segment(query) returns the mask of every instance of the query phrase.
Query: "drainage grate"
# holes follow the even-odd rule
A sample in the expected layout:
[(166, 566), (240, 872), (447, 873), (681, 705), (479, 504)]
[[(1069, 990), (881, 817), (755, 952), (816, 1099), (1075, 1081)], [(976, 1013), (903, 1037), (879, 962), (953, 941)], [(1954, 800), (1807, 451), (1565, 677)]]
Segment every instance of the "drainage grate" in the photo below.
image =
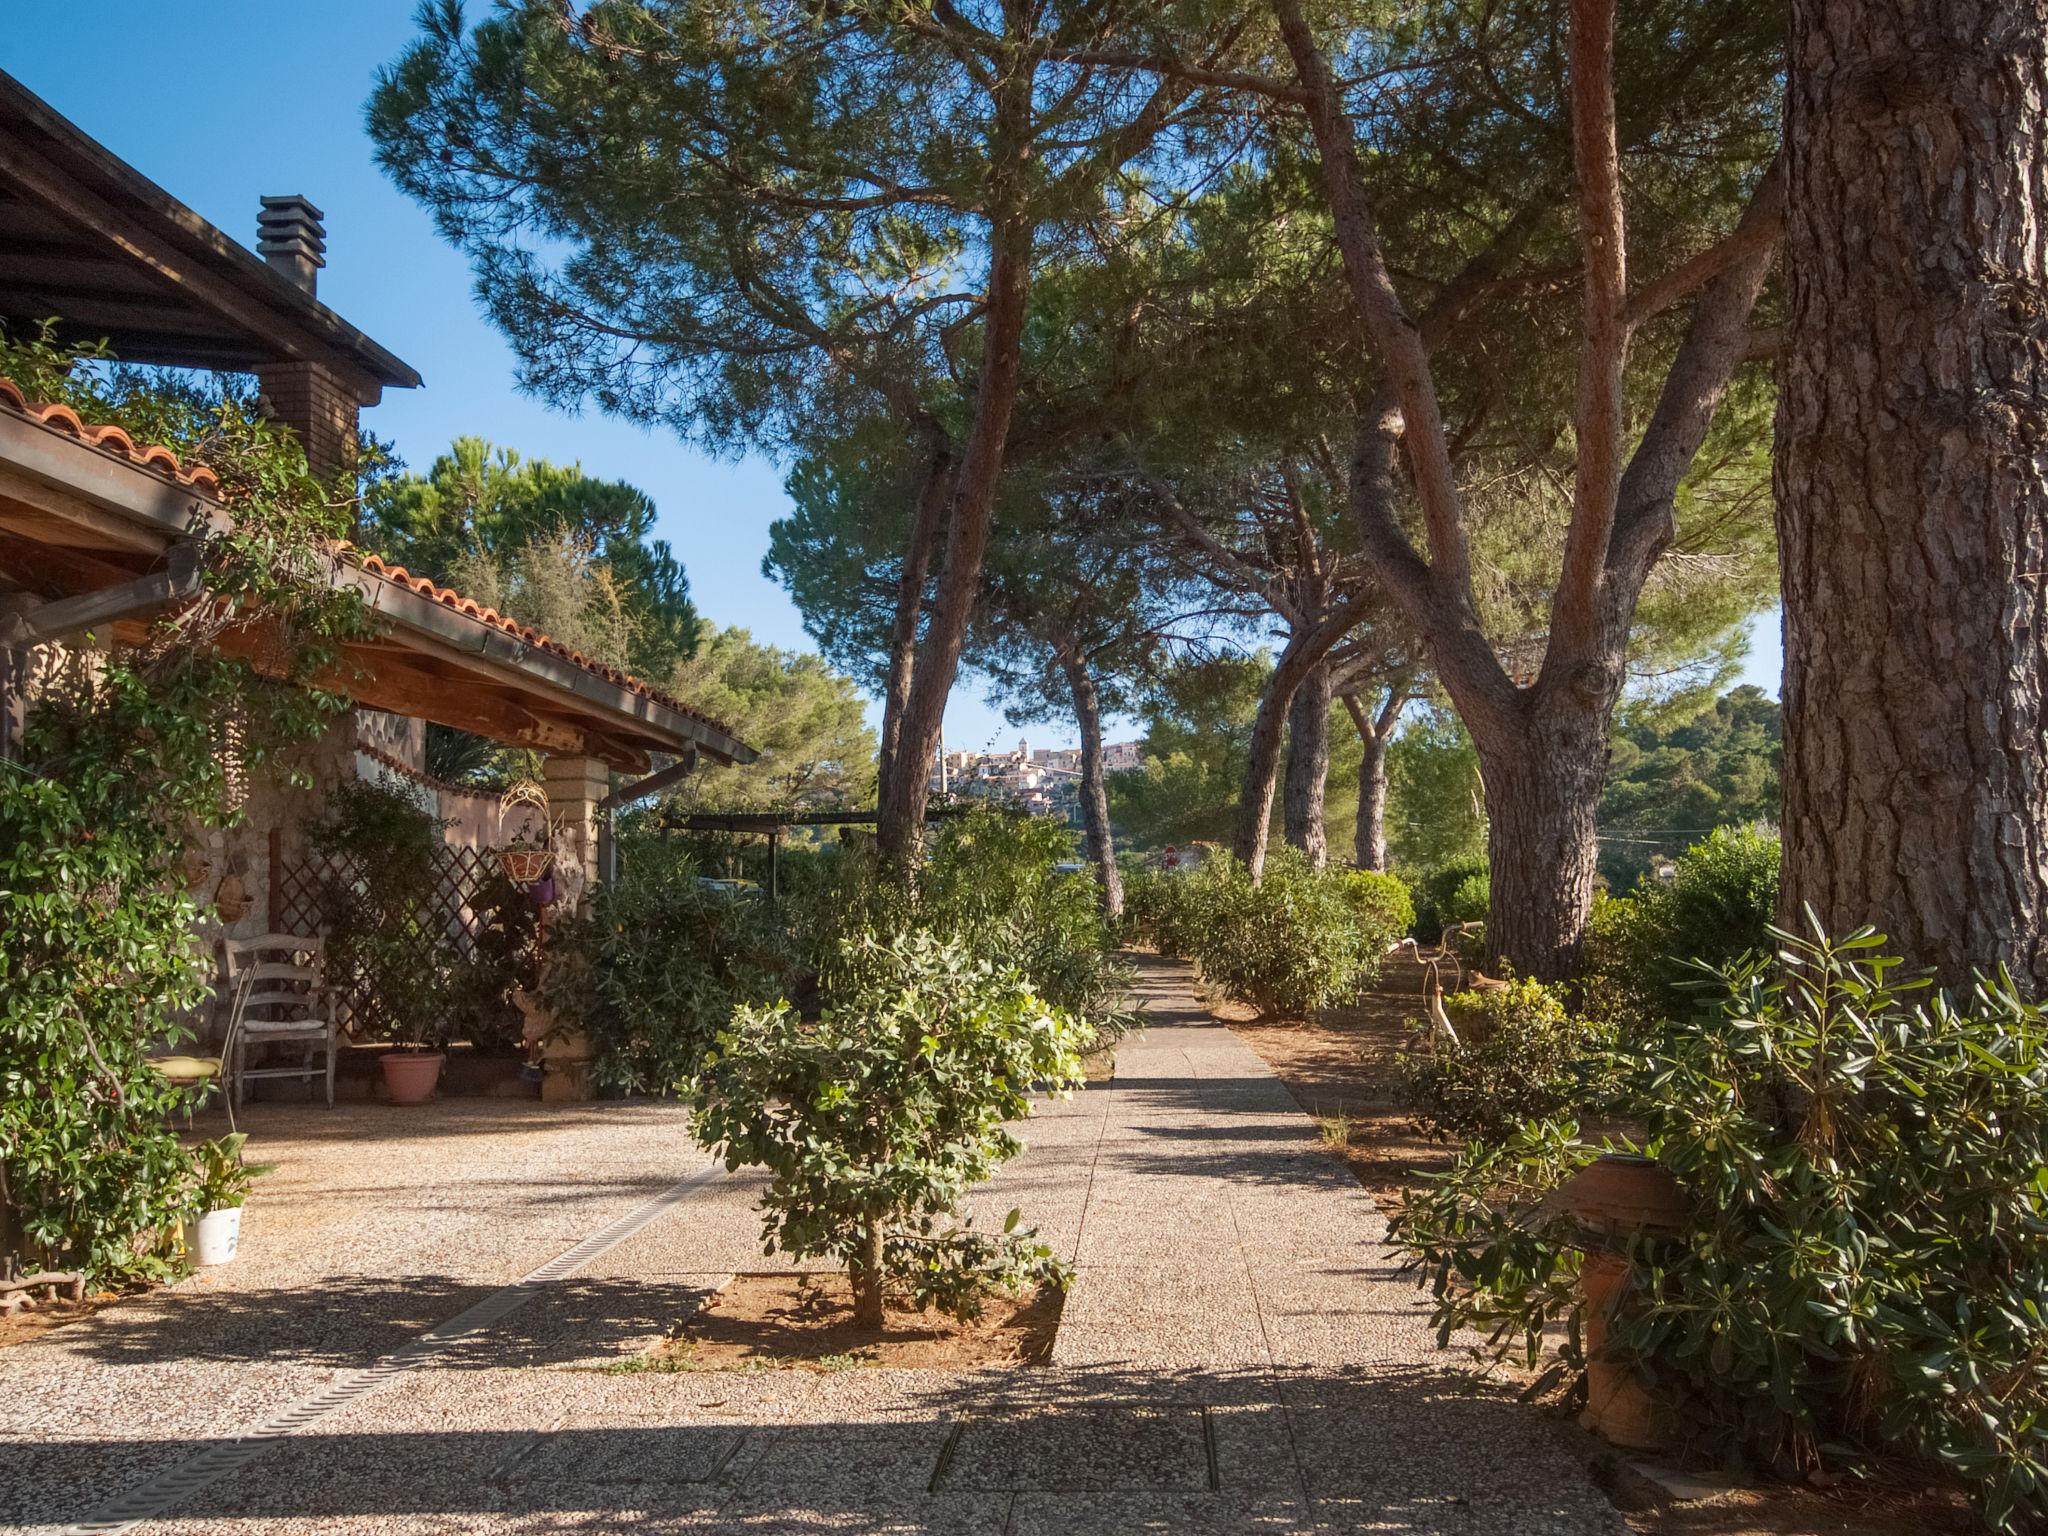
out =
[(718, 1176), (722, 1166), (715, 1163), (681, 1181), (538, 1268), (412, 1341), (376, 1364), (348, 1374), (306, 1396), (258, 1426), (228, 1440), (217, 1441), (64, 1529), (63, 1536), (105, 1536), (165, 1513), (208, 1486), (260, 1457), (276, 1442), (311, 1427), (314, 1423), (413, 1367), (446, 1352), (454, 1344), (484, 1332), (555, 1284), (638, 1232), (663, 1213)]

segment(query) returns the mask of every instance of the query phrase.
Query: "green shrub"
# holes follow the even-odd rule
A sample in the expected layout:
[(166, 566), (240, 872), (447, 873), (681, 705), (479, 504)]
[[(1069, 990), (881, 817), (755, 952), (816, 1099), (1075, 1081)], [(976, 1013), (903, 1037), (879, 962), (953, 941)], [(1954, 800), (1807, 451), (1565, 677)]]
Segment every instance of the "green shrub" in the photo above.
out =
[(1645, 879), (1631, 897), (1599, 900), (1589, 922), (1587, 980), (1592, 1006), (1630, 1027), (1643, 1027), (1663, 1015), (1687, 1011), (1700, 1005), (1702, 965), (1725, 968), (1750, 952), (1767, 950), (1779, 892), (1780, 846), (1776, 836), (1751, 828), (1718, 829), (1677, 859), (1675, 875), (1668, 883)]
[(1001, 1235), (949, 1224), (960, 1197), (1022, 1148), (1003, 1122), (1029, 1114), (1033, 1087), (1063, 1094), (1078, 1084), (1087, 1026), (1046, 1006), (1020, 973), (981, 960), (962, 942), (916, 933), (889, 941), (855, 941), (846, 972), (862, 979), (810, 1022), (788, 1003), (739, 1007), (703, 1062), (696, 1098), (695, 1133), (706, 1147), (722, 1147), (727, 1166), (762, 1165), (772, 1177), (763, 1202), (766, 1252), (833, 1259), (847, 1266), (865, 1323), (880, 1325), (885, 1289), (904, 1291), (913, 1303), (971, 1319), (989, 1287), (1064, 1280), (1064, 1270), (1034, 1233), (1019, 1230), (1015, 1211)]
[(1385, 933), (1389, 943), (1412, 929), (1416, 920), (1413, 895), (1405, 881), (1393, 874), (1361, 870), (1339, 872), (1342, 890), (1358, 916), (1372, 931)]
[(1019, 970), (1047, 1003), (1088, 1022), (1100, 1043), (1112, 1042), (1129, 1024), (1130, 969), (1114, 954), (1118, 935), (1103, 917), (1093, 871), (1061, 874), (1055, 866), (1076, 859), (1075, 834), (1061, 821), (978, 806), (931, 829), (915, 901), (880, 869), (871, 848), (846, 844), (818, 856), (792, 887), (784, 905), (792, 938), (830, 994), (854, 982), (843, 968), (871, 952), (854, 940), (922, 930), (963, 943), (979, 960)]
[(1060, 820), (980, 807), (940, 823), (929, 839), (926, 865), (920, 876), (915, 926), (963, 941), (979, 959), (1019, 970), (1046, 1004), (1088, 1022), (1098, 1037), (1113, 1038), (1128, 1024), (1129, 968), (1115, 957), (1116, 936), (1102, 914), (1100, 888), (1092, 866), (1064, 875), (1055, 866), (1080, 859), (1075, 833)]
[[(1644, 1144), (1698, 1202), (1684, 1240), (1640, 1253), (1617, 1317), (1614, 1348), (1661, 1382), (1683, 1384), (1702, 1427), (1771, 1464), (1802, 1472), (1844, 1448), (1904, 1445), (1973, 1487), (1987, 1524), (2004, 1531), (2036, 1528), (2048, 1514), (2048, 1131), (2048, 1021), (2001, 977), (1960, 1006), (1939, 995), (1921, 1005), (1874, 932), (1807, 939), (1772, 931), (1783, 957), (1754, 956), (1722, 971), (1720, 1005), (1661, 1021), (1628, 1065), (1617, 1108), (1645, 1131)], [(1573, 1314), (1576, 1258), (1565, 1218), (1542, 1198), (1595, 1155), (1568, 1120), (1534, 1123), (1505, 1146), (1475, 1145), (1447, 1177), (1403, 1202), (1394, 1235), (1435, 1278), (1439, 1327), (1477, 1326), (1537, 1357), (1544, 1324)]]
[(1434, 944), (1445, 927), (1454, 923), (1484, 921), (1489, 911), (1489, 879), (1487, 858), (1480, 854), (1452, 859), (1427, 871), (1415, 882), (1415, 917), (1412, 931), (1419, 941)]
[(1498, 1141), (1509, 1138), (1522, 1122), (1559, 1113), (1594, 1094), (1596, 1082), (1605, 1075), (1604, 1037), (1596, 1027), (1571, 1016), (1561, 998), (1536, 980), (1522, 977), (1497, 990), (1459, 993), (1445, 1000), (1463, 1042), (1460, 1049), (1406, 1052), (1401, 1059), (1401, 1096), (1433, 1137)]
[(694, 862), (653, 842), (635, 848), (614, 882), (592, 889), (580, 915), (560, 920), (549, 932), (544, 997), (561, 1021), (585, 1029), (593, 1049), (592, 1073), (600, 1087), (627, 1093), (662, 1093), (683, 1090), (737, 1007), (762, 1004), (801, 988), (802, 959), (772, 906), (755, 893), (726, 893), (700, 884)]
[[(1302, 1015), (1351, 1000), (1378, 976), (1381, 958), (1397, 932), (1389, 922), (1396, 913), (1388, 893), (1378, 886), (1358, 887), (1355, 873), (1313, 869), (1296, 849), (1281, 846), (1269, 854), (1261, 881), (1254, 885), (1244, 864), (1218, 853), (1187, 873), (1171, 876), (1160, 924), (1162, 942), (1198, 961), (1204, 980), (1232, 999), (1252, 1004), (1266, 1017)], [(1372, 894), (1362, 901), (1353, 897), (1361, 889)]]
[[(343, 533), (350, 486), (318, 482), (291, 433), (258, 419), (252, 402), (93, 367), (42, 339), (0, 336), (0, 369), (34, 397), (71, 404), (87, 422), (120, 424), (139, 442), (164, 443), (216, 471), (236, 526), (200, 540), (207, 602), (176, 607), (143, 645), (115, 649), (34, 700), (26, 715), (18, 760), (0, 763), (0, 1263), (87, 1271), (94, 1285), (168, 1276), (179, 1262), (173, 1234), (191, 1194), (194, 1162), (168, 1124), (197, 1098), (151, 1069), (149, 1055), (183, 1040), (208, 991), (209, 959), (195, 939), (197, 912), (180, 870), (192, 830), (233, 825), (242, 809), (224, 740), (234, 739), (238, 765), (252, 775), (269, 772), (338, 717), (349, 700), (315, 681), (334, 674), (345, 642), (367, 632), (360, 598), (304, 578), (329, 560), (324, 542)], [(258, 617), (286, 676), (265, 677), (212, 642)]]

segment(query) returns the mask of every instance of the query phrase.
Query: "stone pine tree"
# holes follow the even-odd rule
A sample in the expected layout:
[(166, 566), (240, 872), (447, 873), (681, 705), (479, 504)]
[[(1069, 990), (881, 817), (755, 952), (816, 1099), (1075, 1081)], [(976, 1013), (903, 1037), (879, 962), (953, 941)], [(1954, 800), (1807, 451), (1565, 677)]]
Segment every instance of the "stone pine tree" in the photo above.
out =
[(2048, 609), (2048, 323), (2044, 318), (2048, 157), (2048, 11), (2033, 0), (1794, 0), (1787, 103), (1786, 339), (1780, 377), (1776, 485), (1784, 602), (1783, 917), (1796, 923), (1807, 904), (1836, 931), (1870, 922), (1953, 984), (2003, 963), (2035, 997), (2048, 996)]
[[(852, 0), (822, 8), (787, 0), (732, 7), (685, 0), (510, 0), (472, 30), (450, 0), (422, 11), (423, 35), (381, 77), (368, 114), (382, 164), (472, 259), (483, 304), (518, 351), (523, 382), (551, 400), (597, 407), (720, 444), (784, 450), (805, 425), (836, 407), (890, 410), (922, 451), (922, 480), (908, 532), (882, 730), (881, 844), (906, 869), (922, 824), (930, 762), (967, 633), (1025, 372), (1026, 320), (1037, 270), (1078, 250), (1109, 251), (1144, 217), (1148, 171), (1199, 160), (1210, 119), (1192, 74), (1141, 81), (1100, 61), (1156, 50), (1151, 7), (961, 0), (930, 7)], [(1175, 47), (1198, 61), (1214, 50), (1195, 30), (1182, 29)]]
[[(1532, 118), (1531, 156), (1510, 207), (1461, 271), (1411, 314), (1394, 275), (1402, 256), (1383, 245), (1359, 113), (1331, 58), (1356, 40), (1318, 32), (1297, 0), (1275, 0), (1275, 13), (1318, 156), (1331, 222), (1357, 317), (1379, 356), (1379, 381), (1361, 418), (1350, 488), (1360, 536), (1390, 597), (1414, 625), (1477, 747), (1487, 790), (1492, 900), (1488, 947), (1522, 973), (1555, 978), (1574, 967), (1592, 892), (1597, 850), (1595, 819), (1610, 716), (1625, 677), (1636, 605), (1653, 567), (1674, 539), (1679, 494), (1724, 393), (1755, 345), (1749, 325), (1776, 247), (1783, 178), (1764, 167), (1753, 120), (1772, 56), (1750, 23), (1727, 7), (1648, 6), (1628, 18), (1629, 94), (1616, 93), (1617, 28), (1613, 0), (1576, 0), (1530, 43), (1535, 107), (1501, 111)], [(1471, 529), (1434, 355), (1498, 284), (1513, 277), (1530, 242), (1560, 211), (1568, 216), (1574, 250), (1564, 269), (1579, 297), (1576, 379), (1563, 429), (1574, 444), (1569, 520), (1548, 606), (1547, 635), (1533, 675), (1516, 675), (1487, 636), (1475, 590)], [(1662, 135), (1719, 138), (1725, 152), (1756, 166), (1753, 191), (1732, 230), (1682, 261), (1660, 251), (1656, 277), (1632, 283), (1623, 166), (1655, 179)], [(1654, 383), (1630, 376), (1631, 342), (1662, 313), (1684, 306), (1691, 310)], [(1397, 463), (1421, 523), (1420, 548), (1403, 522)], [(1655, 393), (1640, 424), (1631, 421), (1631, 385)], [(1554, 78), (1541, 69), (1546, 37), (1566, 63)]]

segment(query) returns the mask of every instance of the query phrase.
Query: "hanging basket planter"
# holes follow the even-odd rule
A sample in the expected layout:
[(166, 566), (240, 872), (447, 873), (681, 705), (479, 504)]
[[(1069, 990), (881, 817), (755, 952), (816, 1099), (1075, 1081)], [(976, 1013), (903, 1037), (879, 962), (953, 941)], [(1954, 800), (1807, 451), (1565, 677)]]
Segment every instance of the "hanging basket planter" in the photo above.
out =
[(525, 886), (532, 885), (547, 876), (552, 866), (553, 852), (551, 848), (508, 846), (497, 850), (501, 867), (507, 879), (516, 885)]
[(540, 784), (527, 781), (516, 783), (506, 790), (501, 800), (501, 807), (508, 821), (515, 809), (527, 812), (527, 825), (496, 852), (504, 875), (514, 886), (530, 888), (548, 876), (554, 864), (554, 829), (545, 790)]

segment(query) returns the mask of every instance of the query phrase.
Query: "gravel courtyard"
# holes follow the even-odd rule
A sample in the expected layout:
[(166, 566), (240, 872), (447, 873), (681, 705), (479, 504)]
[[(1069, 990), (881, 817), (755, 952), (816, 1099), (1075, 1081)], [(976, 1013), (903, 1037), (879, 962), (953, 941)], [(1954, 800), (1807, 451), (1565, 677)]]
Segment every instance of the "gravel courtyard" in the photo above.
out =
[(0, 1530), (195, 1532), (939, 1532), (981, 1536), (1276, 1532), (1621, 1533), (1623, 1525), (1549, 1422), (1435, 1350), (1416, 1289), (1391, 1270), (1380, 1215), (1256, 1055), (1195, 1005), (1181, 967), (1147, 960), (1141, 974), (1150, 1027), (1119, 1049), (1117, 1078), (1044, 1110), (1023, 1128), (1029, 1146), (978, 1202), (989, 1219), (1017, 1205), (1078, 1268), (1051, 1365), (1039, 1368), (607, 1374), (602, 1366), (639, 1352), (734, 1271), (762, 1269), (752, 1179), (712, 1172), (675, 1106), (447, 1102), (422, 1112), (277, 1104), (251, 1108), (252, 1154), (280, 1163), (249, 1205), (239, 1262), (0, 1353)]

